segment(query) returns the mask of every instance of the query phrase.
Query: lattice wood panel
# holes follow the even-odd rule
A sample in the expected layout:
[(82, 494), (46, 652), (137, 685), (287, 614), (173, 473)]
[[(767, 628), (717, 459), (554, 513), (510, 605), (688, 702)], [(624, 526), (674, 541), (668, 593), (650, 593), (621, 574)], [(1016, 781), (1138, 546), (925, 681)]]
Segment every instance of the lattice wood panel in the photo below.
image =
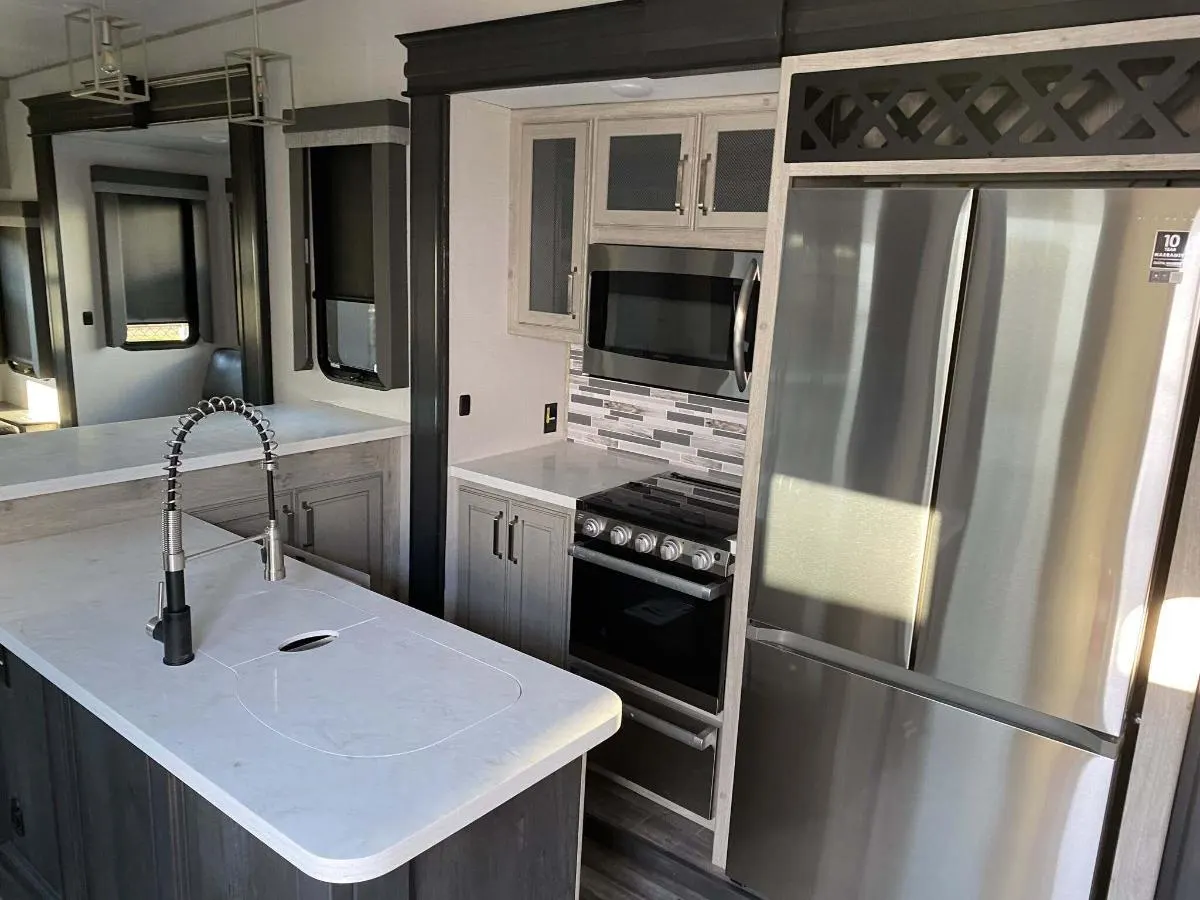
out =
[(1200, 39), (1082, 49), (884, 67), (799, 74), (793, 76), (785, 153), (786, 162), (812, 162), (1006, 157), (1079, 156), (1200, 152)]

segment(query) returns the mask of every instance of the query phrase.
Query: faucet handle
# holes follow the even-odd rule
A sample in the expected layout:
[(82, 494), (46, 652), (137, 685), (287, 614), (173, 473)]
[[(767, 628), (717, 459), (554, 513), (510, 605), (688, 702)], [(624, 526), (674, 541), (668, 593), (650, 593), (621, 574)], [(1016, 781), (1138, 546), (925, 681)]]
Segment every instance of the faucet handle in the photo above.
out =
[(157, 613), (147, 621), (145, 628), (148, 636), (160, 641), (162, 641), (162, 618), (165, 605), (165, 582), (161, 580), (158, 584), (157, 601)]

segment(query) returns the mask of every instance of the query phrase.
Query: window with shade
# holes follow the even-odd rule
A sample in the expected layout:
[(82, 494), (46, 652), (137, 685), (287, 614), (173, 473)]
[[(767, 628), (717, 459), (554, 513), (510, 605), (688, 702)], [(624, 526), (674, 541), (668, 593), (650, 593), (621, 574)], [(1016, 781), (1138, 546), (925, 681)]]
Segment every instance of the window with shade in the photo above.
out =
[(0, 202), (0, 357), (11, 370), (30, 377), (45, 378), (54, 376), (39, 222), (36, 204), (29, 202)]
[(201, 339), (210, 306), (208, 277), (207, 216), (208, 180), (202, 176), (132, 170), (94, 165), (92, 176), (97, 205), (100, 263), (107, 346), (131, 350), (156, 350), (191, 346)]

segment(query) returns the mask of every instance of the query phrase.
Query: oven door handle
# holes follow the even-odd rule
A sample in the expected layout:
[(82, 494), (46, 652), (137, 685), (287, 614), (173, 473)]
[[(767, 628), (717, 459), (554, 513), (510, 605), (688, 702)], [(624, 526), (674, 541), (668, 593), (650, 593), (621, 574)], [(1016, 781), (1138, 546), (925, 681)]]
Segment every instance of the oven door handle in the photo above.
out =
[(706, 585), (698, 584), (687, 579), (609, 555), (574, 543), (569, 550), (569, 554), (576, 559), (631, 576), (692, 597), (700, 600), (709, 601), (722, 597), (729, 592), (731, 579), (726, 579), (715, 584)]
[(623, 704), (623, 717), (698, 751), (706, 750), (715, 745), (717, 728), (711, 725), (697, 733), (627, 704)]
[(752, 259), (740, 289), (736, 306), (733, 325), (733, 344), (732, 349), (735, 379), (738, 391), (745, 392), (748, 381), (745, 363), (746, 341), (746, 331), (749, 313), (749, 304), (754, 283), (760, 279), (760, 267), (757, 259)]

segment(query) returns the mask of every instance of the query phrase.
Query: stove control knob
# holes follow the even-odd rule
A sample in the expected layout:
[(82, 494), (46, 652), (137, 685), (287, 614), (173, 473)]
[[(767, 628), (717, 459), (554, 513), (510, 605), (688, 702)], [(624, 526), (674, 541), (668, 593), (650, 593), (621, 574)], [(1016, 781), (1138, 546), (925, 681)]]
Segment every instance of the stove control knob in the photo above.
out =
[(611, 543), (615, 545), (620, 546), (627, 544), (632, 536), (629, 528), (623, 525), (617, 525), (611, 530), (609, 535)]
[(712, 566), (714, 561), (712, 553), (704, 548), (696, 551), (692, 554), (691, 561), (692, 567), (697, 570), (702, 571), (708, 570)]
[(661, 546), (659, 552), (661, 558), (667, 561), (675, 561), (679, 559), (682, 552), (682, 548), (678, 541), (674, 539), (667, 539)]
[(581, 527), (582, 533), (588, 537), (595, 538), (602, 534), (605, 529), (605, 525), (603, 521), (594, 517), (588, 517), (583, 520)]
[(634, 545), (634, 549), (641, 553), (649, 553), (653, 552), (657, 544), (657, 540), (653, 535), (642, 533), (635, 538)]

